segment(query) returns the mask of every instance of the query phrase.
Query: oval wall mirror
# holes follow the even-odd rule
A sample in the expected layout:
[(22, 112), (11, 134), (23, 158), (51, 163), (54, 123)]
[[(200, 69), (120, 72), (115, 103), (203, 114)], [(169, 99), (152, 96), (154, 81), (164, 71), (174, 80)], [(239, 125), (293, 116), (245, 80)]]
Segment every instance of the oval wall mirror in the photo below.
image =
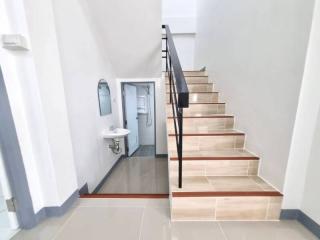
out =
[(111, 102), (111, 96), (110, 89), (107, 82), (103, 79), (101, 79), (98, 84), (98, 98), (99, 102), (100, 116), (102, 116), (107, 115), (112, 113)]

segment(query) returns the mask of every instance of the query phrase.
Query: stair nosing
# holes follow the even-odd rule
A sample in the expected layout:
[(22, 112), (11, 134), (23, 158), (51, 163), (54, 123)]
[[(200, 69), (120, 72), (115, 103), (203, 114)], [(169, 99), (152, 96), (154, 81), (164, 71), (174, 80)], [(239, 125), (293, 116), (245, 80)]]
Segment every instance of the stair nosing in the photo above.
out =
[[(185, 116), (182, 118), (234, 118), (234, 116), (232, 115), (219, 115), (215, 116)], [(170, 116), (166, 118), (170, 119), (172, 119), (175, 117)]]
[(283, 194), (278, 191), (251, 191), (253, 192), (246, 191), (240, 192), (242, 191), (221, 191), (213, 192), (215, 191), (199, 192), (180, 192), (172, 191), (172, 197), (264, 197), (262, 196), (269, 197), (273, 196), (276, 197), (283, 197)]

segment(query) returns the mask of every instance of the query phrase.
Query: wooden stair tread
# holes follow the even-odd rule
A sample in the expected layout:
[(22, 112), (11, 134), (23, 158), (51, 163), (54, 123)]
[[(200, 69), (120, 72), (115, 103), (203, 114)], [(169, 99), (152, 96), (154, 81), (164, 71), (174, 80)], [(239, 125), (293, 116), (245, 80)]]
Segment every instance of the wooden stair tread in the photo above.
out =
[[(189, 151), (184, 149), (183, 152), (183, 160), (259, 160), (259, 157), (258, 157), (244, 149), (239, 149), (236, 148), (232, 149), (214, 150), (206, 151)], [(171, 151), (169, 152), (170, 160), (177, 160), (177, 152), (175, 151)]]
[(183, 177), (183, 184), (182, 188), (178, 188), (178, 181), (177, 177), (171, 177), (170, 182), (170, 187), (173, 197), (177, 196), (184, 197), (219, 196), (221, 197), (226, 196), (230, 197), (235, 196), (283, 196), (280, 192), (267, 183), (261, 178), (257, 176), (193, 176), (189, 177)]

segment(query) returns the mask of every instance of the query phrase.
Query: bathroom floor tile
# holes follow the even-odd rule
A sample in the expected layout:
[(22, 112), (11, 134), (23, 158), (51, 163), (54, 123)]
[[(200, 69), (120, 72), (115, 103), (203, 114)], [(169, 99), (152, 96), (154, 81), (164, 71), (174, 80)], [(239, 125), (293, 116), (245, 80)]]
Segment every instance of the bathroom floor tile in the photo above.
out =
[(153, 157), (130, 157), (122, 160), (112, 171), (110, 175), (100, 189), (98, 193), (146, 193), (150, 194), (155, 193), (169, 193), (168, 172), (168, 163), (167, 158), (157, 158)]
[(138, 149), (131, 157), (148, 156), (155, 156), (155, 146), (153, 145), (141, 145)]

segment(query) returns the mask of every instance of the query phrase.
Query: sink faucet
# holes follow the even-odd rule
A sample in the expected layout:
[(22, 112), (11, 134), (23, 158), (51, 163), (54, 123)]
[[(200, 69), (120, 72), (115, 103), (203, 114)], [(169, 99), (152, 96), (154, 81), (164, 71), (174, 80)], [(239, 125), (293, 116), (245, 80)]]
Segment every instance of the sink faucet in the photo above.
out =
[(113, 131), (115, 128), (112, 124), (109, 128), (110, 131)]

